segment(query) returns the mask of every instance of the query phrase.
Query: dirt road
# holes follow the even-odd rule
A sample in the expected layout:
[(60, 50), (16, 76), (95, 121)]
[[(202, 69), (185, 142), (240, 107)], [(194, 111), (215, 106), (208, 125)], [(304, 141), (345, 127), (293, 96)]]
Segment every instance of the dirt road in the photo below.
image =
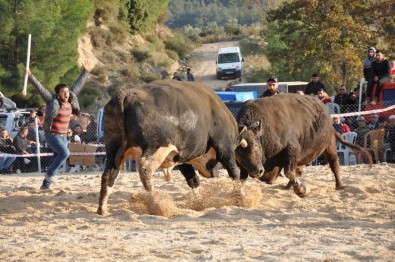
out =
[[(225, 89), (227, 84), (228, 80), (217, 80), (216, 77), (216, 62), (215, 64), (217, 53), (219, 48), (235, 46), (239, 46), (239, 41), (230, 41), (226, 42), (218, 42), (214, 43), (204, 44), (200, 47), (191, 53), (191, 60), (190, 65), (193, 75), (194, 73), (195, 80), (203, 83), (211, 87), (216, 90)], [(237, 79), (230, 80), (232, 84), (238, 83), (240, 81)]]

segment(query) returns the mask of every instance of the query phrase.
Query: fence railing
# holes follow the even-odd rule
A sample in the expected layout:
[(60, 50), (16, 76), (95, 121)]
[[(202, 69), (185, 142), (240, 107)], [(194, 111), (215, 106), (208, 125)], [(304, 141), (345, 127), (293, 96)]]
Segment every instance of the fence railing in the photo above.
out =
[[(97, 124), (95, 119), (87, 119), (81, 118), (73, 120), (70, 126), (71, 133), (68, 134), (71, 155), (66, 164), (61, 171), (65, 172), (77, 170), (83, 168), (86, 170), (102, 170), (105, 163), (105, 148), (101, 141), (99, 141)], [(45, 172), (51, 163), (52, 159), (52, 149), (46, 145), (43, 135), (38, 135), (44, 131), (36, 120), (33, 124), (29, 123), (29, 130), (28, 139), (37, 142), (37, 145), (32, 145), (27, 148), (28, 154), (20, 154), (3, 150), (0, 153), (0, 169), (3, 162), (8, 158), (16, 158), (8, 170), (12, 173), (20, 172), (24, 173), (41, 172)], [(340, 118), (340, 124), (348, 126), (349, 130), (357, 132), (360, 138), (363, 134), (362, 132), (358, 133), (362, 129), (361, 126), (368, 126), (368, 130), (380, 128), (390, 129), (389, 116), (395, 115), (395, 101), (387, 101), (382, 105), (374, 107), (370, 106), (362, 106), (362, 111), (358, 114), (358, 105), (354, 105), (340, 106), (340, 114), (332, 114)], [(224, 102), (235, 117), (242, 106), (243, 102)], [(136, 171), (136, 164), (133, 160), (129, 160), (126, 166), (128, 170)], [(360, 139), (357, 139), (357, 144), (363, 146)], [(391, 156), (387, 158), (391, 161), (395, 160)], [(378, 112), (378, 117), (373, 116), (376, 111)], [(390, 143), (387, 137), (385, 143)], [(363, 116), (363, 121), (361, 121), (361, 116)]]

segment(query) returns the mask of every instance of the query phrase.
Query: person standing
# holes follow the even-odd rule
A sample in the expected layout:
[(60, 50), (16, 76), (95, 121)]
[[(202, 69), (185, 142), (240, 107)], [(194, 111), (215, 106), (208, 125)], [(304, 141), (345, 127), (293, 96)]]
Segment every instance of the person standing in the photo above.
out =
[(278, 80), (276, 76), (271, 76), (267, 79), (266, 84), (266, 91), (259, 97), (268, 97), (279, 94), (278, 87)]
[(29, 70), (27, 72), (30, 81), (46, 103), (46, 110), (44, 123), (45, 141), (52, 149), (54, 154), (51, 165), (50, 165), (40, 188), (42, 190), (46, 190), (50, 189), (51, 185), (54, 181), (54, 177), (59, 169), (67, 159), (70, 153), (68, 147), (67, 134), (71, 113), (79, 115), (80, 108), (77, 96), (81, 90), (87, 78), (88, 74), (92, 68), (89, 62), (85, 61), (82, 73), (72, 86), (70, 89), (67, 84), (62, 83), (55, 86), (55, 94), (53, 94), (42, 85)]
[(193, 74), (191, 73), (191, 69), (189, 68), (187, 68), (187, 81), (195, 81), (194, 78)]
[[(371, 105), (376, 105), (379, 96), (381, 91), (382, 85), (383, 83), (390, 82), (391, 80), (391, 65), (389, 61), (385, 56), (383, 52), (377, 49), (376, 54), (376, 60), (372, 63), (372, 67), (373, 77), (370, 81), (369, 80), (367, 86), (366, 99), (364, 103), (365, 104), (366, 104), (370, 102)], [(377, 84), (374, 95), (373, 93), (372, 95), (372, 91), (374, 83), (378, 83)], [(373, 100), (370, 100), (371, 96), (373, 96)]]
[(320, 80), (319, 76), (317, 73), (313, 73), (311, 78), (311, 82), (310, 82), (306, 85), (304, 93), (307, 95), (317, 95), (318, 91), (321, 89), (322, 89), (326, 92), (327, 92), (326, 87)]

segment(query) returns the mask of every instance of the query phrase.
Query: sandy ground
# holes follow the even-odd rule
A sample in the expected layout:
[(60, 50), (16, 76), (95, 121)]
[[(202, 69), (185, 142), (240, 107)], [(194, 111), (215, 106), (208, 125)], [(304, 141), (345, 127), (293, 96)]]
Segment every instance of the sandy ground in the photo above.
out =
[(180, 173), (173, 170), (172, 181), (166, 183), (161, 172), (155, 173), (154, 182), (156, 189), (154, 193), (145, 193), (137, 173), (124, 172), (118, 177), (109, 201), (109, 215), (103, 216), (96, 215), (100, 186), (100, 173), (60, 174), (52, 190), (43, 192), (38, 189), (43, 175), (36, 174), (0, 176), (0, 261), (395, 261), (395, 164), (384, 164), (375, 165), (370, 171), (365, 165), (341, 167), (341, 176), (346, 187), (342, 192), (335, 190), (334, 178), (327, 166), (307, 167), (303, 181), (311, 191), (307, 197), (299, 198), (292, 191), (282, 189), (288, 179), (280, 177), (272, 186), (250, 178), (245, 185), (246, 195), (244, 202), (236, 201), (232, 192), (232, 183), (223, 170), (219, 178), (207, 179), (202, 178), (201, 193), (205, 202), (197, 202)]

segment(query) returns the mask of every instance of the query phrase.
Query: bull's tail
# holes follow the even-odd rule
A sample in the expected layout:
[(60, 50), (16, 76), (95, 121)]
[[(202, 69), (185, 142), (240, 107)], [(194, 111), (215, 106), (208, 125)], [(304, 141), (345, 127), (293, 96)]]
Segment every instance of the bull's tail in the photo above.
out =
[(359, 152), (364, 154), (367, 158), (369, 163), (369, 167), (371, 168), (373, 163), (371, 155), (367, 150), (359, 146), (348, 142), (344, 140), (342, 136), (339, 133), (335, 132), (336, 140), (340, 142), (342, 144), (355, 150), (359, 151)]

